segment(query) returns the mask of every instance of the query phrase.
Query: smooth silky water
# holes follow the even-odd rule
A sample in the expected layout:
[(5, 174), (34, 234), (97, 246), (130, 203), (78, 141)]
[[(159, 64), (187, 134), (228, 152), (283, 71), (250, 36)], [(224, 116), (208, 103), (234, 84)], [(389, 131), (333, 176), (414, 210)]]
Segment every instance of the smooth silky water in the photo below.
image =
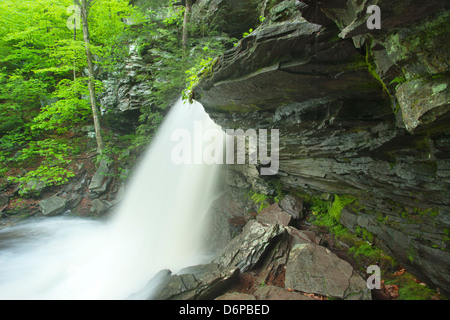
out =
[(217, 131), (220, 138), (222, 131), (208, 116), (200, 103), (184, 104), (180, 99), (171, 109), (127, 185), (125, 196), (117, 208), (106, 221), (65, 216), (42, 218), (30, 218), (22, 223), (0, 230), (0, 299), (127, 299), (131, 296), (136, 299), (148, 297), (149, 291), (142, 296), (136, 295), (156, 273), (163, 269), (169, 269), (175, 273), (181, 268), (206, 262), (210, 255), (206, 230), (210, 203), (216, 196), (220, 166), (216, 164), (176, 164), (173, 160), (173, 151), (178, 142), (171, 138), (175, 130), (194, 133), (196, 125), (201, 124), (203, 128)]

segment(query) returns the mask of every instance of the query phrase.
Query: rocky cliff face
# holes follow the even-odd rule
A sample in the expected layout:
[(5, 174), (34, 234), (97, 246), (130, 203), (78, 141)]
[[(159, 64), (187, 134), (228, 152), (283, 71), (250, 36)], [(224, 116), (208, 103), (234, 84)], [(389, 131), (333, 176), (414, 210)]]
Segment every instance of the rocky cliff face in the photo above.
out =
[(99, 95), (99, 100), (102, 106), (103, 119), (116, 131), (124, 133), (132, 132), (137, 128), (140, 112), (140, 108), (148, 104), (148, 96), (151, 91), (151, 86), (145, 77), (150, 71), (148, 65), (148, 56), (141, 57), (138, 52), (135, 44), (128, 45), (129, 55), (125, 61), (117, 67), (117, 71), (103, 74), (103, 82), (105, 87), (105, 91)]
[[(448, 33), (449, 5), (444, 1), (354, 1), (265, 1), (257, 10), (267, 17), (257, 29), (218, 59), (194, 91), (195, 99), (201, 102), (214, 120), (224, 128), (280, 129), (280, 168), (276, 177), (287, 191), (302, 190), (309, 193), (350, 194), (359, 198), (360, 210), (344, 210), (340, 222), (353, 231), (356, 227), (364, 228), (375, 236), (377, 243), (397, 258), (399, 262), (430, 283), (450, 292), (449, 249), (450, 159), (449, 52)], [(238, 170), (234, 172), (243, 186), (265, 185), (264, 177), (255, 176), (255, 170)], [(381, 30), (369, 30), (365, 24), (370, 15), (366, 10), (371, 3), (381, 7)]]

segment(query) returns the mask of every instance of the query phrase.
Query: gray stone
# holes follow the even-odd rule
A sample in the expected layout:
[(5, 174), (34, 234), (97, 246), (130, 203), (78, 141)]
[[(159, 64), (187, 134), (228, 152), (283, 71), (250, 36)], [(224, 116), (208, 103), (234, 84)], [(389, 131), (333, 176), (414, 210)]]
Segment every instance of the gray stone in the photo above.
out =
[(128, 297), (129, 300), (150, 300), (154, 298), (157, 293), (161, 293), (163, 291), (170, 281), (172, 276), (172, 272), (168, 269), (164, 269), (155, 274), (152, 278), (140, 291), (133, 294)]
[(214, 262), (226, 267), (230, 267), (230, 266), (239, 268), (241, 272), (244, 272), (252, 269), (258, 262), (273, 239), (284, 232), (284, 230), (280, 225), (276, 224), (264, 225), (255, 220), (250, 220), (244, 227), (242, 233), (232, 239), (218, 255), (214, 260)]
[(318, 294), (339, 299), (354, 299), (356, 297), (362, 300), (370, 300), (370, 293), (366, 287), (366, 283), (353, 269), (349, 263), (337, 257), (334, 253), (323, 247), (312, 244), (305, 243), (295, 245), (290, 252), (286, 270), (285, 287), (293, 289), (302, 292)]
[(95, 212), (99, 214), (101, 214), (105, 212), (110, 208), (112, 207), (112, 204), (106, 201), (98, 199), (96, 199), (92, 200), (92, 206), (90, 210), (91, 212)]
[(236, 282), (240, 271), (236, 267), (223, 268), (217, 264), (211, 263), (212, 264), (201, 265), (189, 267), (182, 270), (177, 274), (172, 274), (170, 270), (163, 270), (154, 276), (146, 286), (139, 292), (131, 296), (130, 299), (165, 300), (208, 300), (213, 299), (221, 295), (228, 289), (230, 285)]
[(405, 126), (407, 130), (413, 132), (428, 125), (433, 124), (437, 119), (442, 118), (450, 113), (450, 87), (450, 82), (444, 79), (432, 81), (423, 79), (417, 79), (406, 82), (398, 87), (396, 94), (401, 110)]
[(5, 195), (0, 195), (0, 211), (1, 211), (9, 205), (9, 197), (8, 197)]
[(281, 200), (280, 204), (281, 208), (285, 211), (295, 219), (298, 219), (303, 217), (303, 203), (302, 199), (299, 198), (291, 195), (287, 195)]
[(254, 28), (258, 24), (261, 10), (261, 1), (257, 0), (197, 0), (192, 7), (192, 14), (191, 19), (196, 22), (197, 25), (202, 25), (206, 26), (219, 34), (224, 32), (233, 37), (240, 38), (244, 32), (248, 32), (250, 28)]
[(288, 226), (290, 222), (292, 217), (287, 213), (280, 208), (278, 203), (276, 203), (264, 209), (259, 212), (256, 218), (260, 223), (265, 224), (278, 224), (284, 226)]
[(95, 132), (95, 127), (93, 125), (89, 125), (87, 126), (83, 126), (81, 129), (82, 132), (87, 133), (91, 132)]
[(320, 241), (320, 237), (317, 237), (316, 233), (312, 231), (304, 230), (299, 230), (293, 227), (288, 227), (286, 229), (288, 233), (292, 238), (292, 244), (307, 243), (313, 243), (319, 245)]
[(57, 215), (61, 213), (65, 210), (67, 202), (67, 199), (61, 197), (55, 196), (50, 198), (49, 198), (39, 201), (39, 203), (40, 209), (43, 215), (48, 216), (53, 216)]
[(90, 198), (97, 198), (107, 192), (111, 179), (109, 175), (110, 173), (109, 165), (107, 160), (102, 160), (99, 165), (99, 166), (91, 180), (89, 186)]
[(46, 189), (47, 185), (46, 183), (40, 180), (31, 180), (25, 183), (21, 183), (21, 188), (23, 192), (23, 195), (32, 196), (38, 196)]
[(71, 193), (69, 197), (68, 198), (67, 207), (69, 208), (73, 208), (77, 207), (80, 203), (82, 201), (83, 197), (82, 195), (75, 193)]
[(234, 186), (241, 188), (246, 188), (250, 186), (254, 190), (259, 193), (266, 194), (271, 194), (274, 190), (264, 180), (260, 179), (260, 174), (258, 170), (255, 165), (248, 164), (242, 165), (236, 164), (227, 169), (226, 173), (226, 181), (229, 185)]

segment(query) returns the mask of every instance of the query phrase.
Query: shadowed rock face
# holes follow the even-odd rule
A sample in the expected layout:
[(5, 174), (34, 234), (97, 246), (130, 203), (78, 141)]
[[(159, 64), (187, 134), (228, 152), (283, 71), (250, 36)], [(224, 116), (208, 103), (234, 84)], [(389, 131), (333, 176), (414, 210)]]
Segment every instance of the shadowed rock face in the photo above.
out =
[[(357, 226), (367, 228), (384, 248), (423, 279), (445, 290), (450, 291), (450, 275), (446, 267), (450, 260), (448, 245), (450, 191), (450, 141), (449, 110), (448, 41), (444, 41), (443, 23), (449, 15), (441, 1), (429, 1), (421, 10), (414, 10), (422, 3), (413, 1), (385, 4), (379, 1), (386, 29), (371, 31), (364, 27), (366, 1), (322, 1), (319, 7), (311, 1), (283, 1), (272, 8), (263, 24), (251, 34), (217, 60), (194, 91), (195, 99), (201, 102), (212, 118), (224, 128), (280, 129), (280, 168), (277, 176), (285, 189), (321, 193), (351, 194), (359, 199), (361, 206), (351, 224), (344, 217), (342, 223), (352, 228)], [(240, 184), (255, 186), (255, 175), (251, 176)], [(238, 170), (241, 181), (252, 170)]]
[(204, 26), (210, 30), (226, 33), (233, 37), (241, 37), (243, 33), (256, 25), (259, 19), (261, 8), (261, 0), (197, 0), (192, 9), (192, 21), (195, 21), (195, 24), (199, 26)]
[(207, 107), (214, 106), (212, 113), (217, 109), (226, 114), (231, 111), (241, 112), (250, 111), (264, 111), (274, 113), (278, 108), (288, 106), (295, 107), (299, 103), (323, 99), (331, 102), (346, 96), (368, 100), (379, 96), (379, 88), (376, 82), (368, 73), (362, 56), (354, 47), (351, 41), (333, 41), (334, 34), (325, 30), (320, 26), (312, 24), (300, 18), (296, 21), (284, 22), (258, 30), (242, 40), (239, 45), (225, 54), (215, 65), (216, 70), (209, 79), (205, 79), (204, 83), (195, 90), (195, 97)]

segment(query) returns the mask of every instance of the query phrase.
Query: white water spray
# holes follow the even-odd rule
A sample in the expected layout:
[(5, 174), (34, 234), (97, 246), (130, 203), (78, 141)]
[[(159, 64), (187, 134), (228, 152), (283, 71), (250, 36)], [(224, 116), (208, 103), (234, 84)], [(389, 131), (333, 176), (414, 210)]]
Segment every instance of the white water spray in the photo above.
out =
[(105, 222), (78, 218), (60, 217), (32, 220), (0, 231), (0, 299), (126, 299), (143, 288), (153, 275), (163, 269), (170, 269), (175, 273), (183, 267), (205, 262), (207, 252), (204, 247), (205, 227), (209, 205), (214, 196), (219, 169), (218, 165), (175, 165), (170, 157), (174, 143), (169, 139), (172, 132), (181, 128), (192, 131), (195, 122), (201, 121), (206, 128), (222, 131), (209, 118), (200, 104), (186, 105), (180, 100), (173, 106), (130, 181), (125, 196), (116, 212)]

